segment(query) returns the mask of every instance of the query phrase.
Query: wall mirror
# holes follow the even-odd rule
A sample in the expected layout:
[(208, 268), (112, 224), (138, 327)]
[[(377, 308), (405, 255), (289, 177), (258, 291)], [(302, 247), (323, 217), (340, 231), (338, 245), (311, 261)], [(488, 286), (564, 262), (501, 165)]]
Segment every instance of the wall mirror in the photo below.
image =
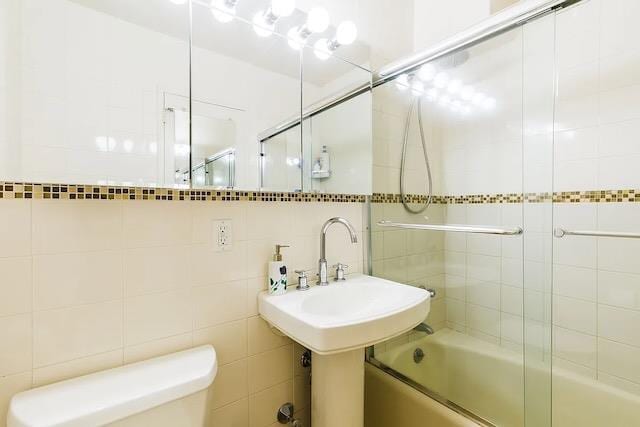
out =
[[(312, 7), (304, 2), (257, 0), (147, 0), (138, 3), (125, 0), (5, 0), (0, 5), (0, 95), (0, 181), (129, 186), (371, 194), (371, 97), (368, 90), (336, 106), (305, 115), (340, 94), (370, 83), (369, 47), (355, 38), (354, 28), (341, 29), (341, 44), (337, 44), (338, 24), (316, 15), (314, 32), (308, 32)], [(296, 7), (273, 14), (273, 7)]]

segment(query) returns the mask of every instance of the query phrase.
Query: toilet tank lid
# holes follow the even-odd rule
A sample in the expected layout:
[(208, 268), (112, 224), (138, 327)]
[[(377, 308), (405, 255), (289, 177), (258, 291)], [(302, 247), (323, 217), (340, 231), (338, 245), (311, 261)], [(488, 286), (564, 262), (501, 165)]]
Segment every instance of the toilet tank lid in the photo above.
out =
[(107, 424), (139, 413), (171, 401), (179, 399), (205, 389), (213, 382), (217, 372), (217, 359), (215, 349), (208, 345), (68, 380), (19, 393), (12, 398), (7, 418), (8, 427), (41, 427), (54, 426), (59, 427), (94, 426)]

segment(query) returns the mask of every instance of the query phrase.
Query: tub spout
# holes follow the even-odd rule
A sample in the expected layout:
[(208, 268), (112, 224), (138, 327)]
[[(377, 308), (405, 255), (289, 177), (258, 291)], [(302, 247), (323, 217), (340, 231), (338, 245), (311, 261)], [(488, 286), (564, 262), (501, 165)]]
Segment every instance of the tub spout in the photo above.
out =
[(421, 323), (415, 327), (414, 328), (413, 330), (426, 333), (427, 335), (431, 335), (434, 334), (434, 331), (432, 327), (425, 323)]

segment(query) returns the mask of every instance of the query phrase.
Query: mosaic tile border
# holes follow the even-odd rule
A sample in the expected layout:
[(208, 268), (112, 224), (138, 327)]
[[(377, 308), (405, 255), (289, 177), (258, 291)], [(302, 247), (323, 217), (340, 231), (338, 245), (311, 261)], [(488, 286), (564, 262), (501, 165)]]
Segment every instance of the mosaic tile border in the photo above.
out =
[[(368, 197), (363, 195), (245, 191), (182, 189), (85, 185), (0, 182), (0, 199), (41, 199), (64, 200), (144, 200), (167, 201), (240, 201), (285, 202), (364, 203)], [(548, 193), (455, 195), (451, 196), (433, 196), (432, 204), (469, 204), (516, 203), (543, 203), (552, 201), (556, 203), (605, 203), (640, 202), (640, 189), (626, 189), (622, 190), (601, 190)], [(387, 193), (375, 193), (370, 197), (371, 203), (401, 203), (401, 194)], [(428, 196), (413, 194), (404, 197), (410, 203), (425, 203)]]
[(336, 203), (364, 203), (367, 197), (363, 195), (306, 193), (269, 192), (213, 190), (181, 189), (85, 185), (57, 184), (16, 183), (0, 182), (0, 199), (91, 200), (143, 200), (166, 201), (248, 201), (271, 202), (313, 202)]
[[(495, 194), (462, 195), (456, 196), (434, 196), (432, 202), (436, 204), (484, 204), (501, 203), (505, 204), (520, 203), (524, 202), (529, 203), (547, 203), (552, 201), (555, 203), (610, 203), (633, 202), (640, 202), (640, 190), (630, 189), (623, 190), (604, 190), (559, 192), (555, 193)], [(401, 203), (402, 199), (399, 194), (374, 193), (371, 199), (371, 203)], [(426, 203), (428, 196), (420, 195), (406, 195), (405, 198), (409, 203)]]

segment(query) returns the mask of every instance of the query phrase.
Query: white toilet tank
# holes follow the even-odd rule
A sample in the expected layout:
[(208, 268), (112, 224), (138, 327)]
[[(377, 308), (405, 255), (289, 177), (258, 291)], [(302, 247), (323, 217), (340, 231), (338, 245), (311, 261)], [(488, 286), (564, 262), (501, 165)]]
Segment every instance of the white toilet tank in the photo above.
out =
[(206, 414), (207, 392), (217, 373), (217, 358), (213, 346), (203, 346), (180, 352), (72, 379), (19, 393), (12, 398), (7, 418), (7, 427), (73, 427), (107, 426), (127, 427), (160, 426), (201, 427), (205, 425)]

